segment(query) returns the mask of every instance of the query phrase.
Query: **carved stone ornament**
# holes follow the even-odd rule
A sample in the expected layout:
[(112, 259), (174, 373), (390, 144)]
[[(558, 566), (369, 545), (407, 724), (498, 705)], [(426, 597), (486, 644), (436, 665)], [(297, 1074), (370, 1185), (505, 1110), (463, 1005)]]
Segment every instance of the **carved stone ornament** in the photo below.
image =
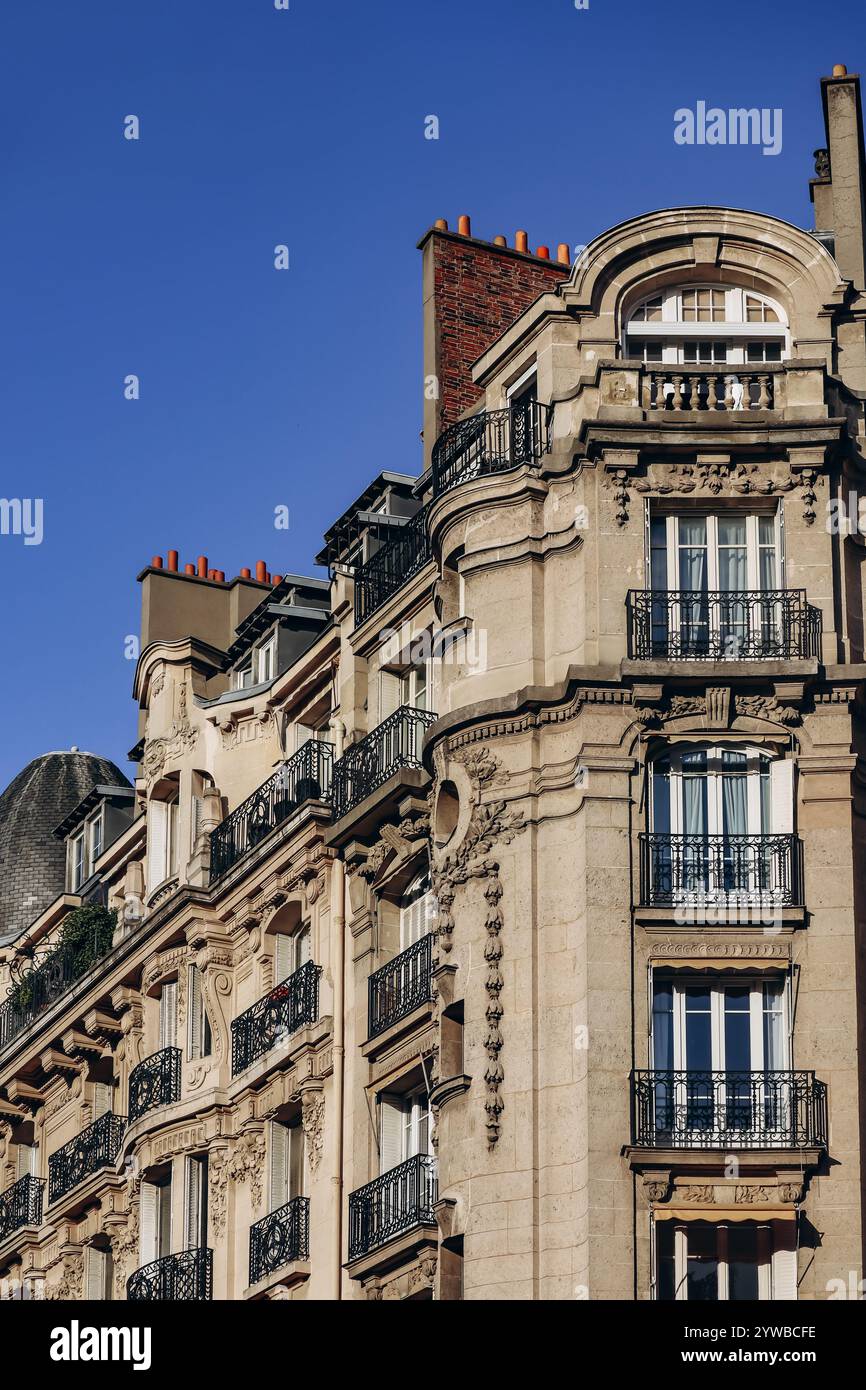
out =
[(612, 490), (615, 507), (615, 518), (617, 526), (623, 527), (628, 523), (629, 517), (628, 509), (630, 500), (629, 491), (630, 480), (628, 471), (623, 469), (615, 469), (605, 475), (603, 486), (608, 490)]
[[(512, 811), (505, 800), (482, 803), (481, 794), (498, 782), (501, 764), (486, 747), (476, 748), (469, 747), (454, 755), (463, 765), (474, 784), (473, 807), (466, 833), (457, 848), (433, 866), (432, 883), (438, 906), (437, 946), (447, 955), (451, 950), (454, 927), (453, 906), (457, 887), (474, 878), (483, 879), (487, 909), (485, 919), (487, 938), (484, 953), (486, 965), (485, 987), (487, 994), (485, 1048), (487, 1059), (484, 1075), (486, 1091), (485, 1108), (488, 1145), (491, 1150), (500, 1138), (503, 1101), (501, 1091), (504, 1074), (501, 1056), (504, 1043), (501, 1025), (504, 1011), (501, 999), (504, 982), (501, 969), (503, 952), (502, 931), (504, 923), (501, 905), (504, 890), (499, 875), (500, 864), (489, 853), (497, 841), (507, 844), (525, 828), (523, 811)], [(442, 1007), (436, 998), (437, 1018)]]
[(769, 1186), (752, 1184), (737, 1186), (735, 1190), (735, 1204), (766, 1204), (771, 1202), (776, 1198), (777, 1192), (775, 1188)]
[(50, 1284), (46, 1279), (44, 1295), (45, 1299), (51, 1301), (79, 1301), (83, 1299), (84, 1272), (82, 1251), (67, 1253), (62, 1258), (63, 1262), (61, 1280)]
[[(651, 493), (663, 496), (671, 494), (708, 494), (715, 497), (721, 494), (778, 496), (799, 489), (803, 507), (803, 520), (808, 525), (814, 524), (816, 492), (820, 476), (817, 469), (801, 469), (797, 471), (784, 467), (770, 471), (767, 466), (722, 460), (714, 462), (704, 460), (694, 463), (650, 465), (644, 477), (631, 479), (624, 473), (619, 485), (624, 497), (621, 506), (624, 513), (628, 503), (627, 486), (641, 494)], [(617, 524), (624, 525), (628, 515), (621, 520), (618, 513)]]
[(710, 1185), (690, 1185), (676, 1189), (676, 1198), (691, 1204), (712, 1204), (714, 1200), (714, 1187)]
[(308, 1161), (311, 1172), (315, 1173), (319, 1165), (322, 1155), (324, 1135), (325, 1098), (321, 1091), (311, 1088), (302, 1090), (301, 1100), (302, 1110), (302, 1123)]
[(736, 695), (736, 711), (740, 715), (764, 719), (786, 725), (799, 723), (802, 716), (796, 707), (780, 703), (776, 696), (750, 696)]

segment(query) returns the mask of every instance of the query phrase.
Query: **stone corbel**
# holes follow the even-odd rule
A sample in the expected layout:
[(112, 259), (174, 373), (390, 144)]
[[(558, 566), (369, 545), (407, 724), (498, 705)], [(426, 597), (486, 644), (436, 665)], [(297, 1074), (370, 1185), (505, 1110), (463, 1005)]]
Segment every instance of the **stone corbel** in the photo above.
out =
[(659, 1169), (657, 1170), (648, 1170), (643, 1173), (643, 1193), (649, 1205), (663, 1202), (667, 1200), (672, 1190), (672, 1174), (670, 1169)]
[(104, 1056), (109, 1050), (102, 1040), (93, 1037), (86, 1033), (82, 1033), (74, 1028), (70, 1028), (62, 1036), (62, 1045), (65, 1053), (72, 1057), (85, 1060), (94, 1059)]
[(45, 1103), (45, 1097), (40, 1090), (22, 1081), (17, 1077), (7, 1084), (7, 1095), (13, 1103), (17, 1102), (28, 1110), (31, 1114), (35, 1114)]
[(94, 1009), (84, 1016), (84, 1026), (87, 1033), (96, 1039), (100, 1039), (110, 1045), (115, 1043), (122, 1035), (123, 1031), (121, 1021), (98, 1009)]

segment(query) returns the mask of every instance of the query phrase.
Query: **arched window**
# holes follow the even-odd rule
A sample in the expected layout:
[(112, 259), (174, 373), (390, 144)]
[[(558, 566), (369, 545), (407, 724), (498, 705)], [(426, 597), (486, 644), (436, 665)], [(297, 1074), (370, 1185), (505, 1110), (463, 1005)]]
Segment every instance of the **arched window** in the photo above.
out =
[(650, 363), (728, 365), (732, 366), (780, 362), (790, 354), (790, 339), (786, 315), (780, 304), (759, 293), (736, 286), (715, 285), (669, 287), (639, 302), (627, 318), (624, 330), (624, 352), (626, 357)]
[(410, 884), (400, 899), (400, 950), (406, 949), (431, 931), (435, 924), (435, 899), (432, 891), (429, 868), (425, 868)]

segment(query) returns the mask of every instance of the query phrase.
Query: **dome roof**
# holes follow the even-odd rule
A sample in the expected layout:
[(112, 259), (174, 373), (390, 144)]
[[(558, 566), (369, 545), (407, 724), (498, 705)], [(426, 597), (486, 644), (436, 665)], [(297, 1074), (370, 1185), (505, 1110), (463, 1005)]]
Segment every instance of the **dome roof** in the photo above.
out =
[(128, 778), (110, 760), (76, 750), (48, 753), (29, 763), (0, 795), (0, 944), (15, 937), (42, 913), (65, 889), (66, 845), (52, 832), (97, 784), (130, 785)]

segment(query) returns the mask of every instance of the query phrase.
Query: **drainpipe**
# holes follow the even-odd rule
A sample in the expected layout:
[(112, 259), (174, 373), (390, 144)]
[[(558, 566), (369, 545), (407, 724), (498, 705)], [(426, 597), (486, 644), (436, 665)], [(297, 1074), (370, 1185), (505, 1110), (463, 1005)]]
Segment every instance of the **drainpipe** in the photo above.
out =
[[(334, 990), (334, 1108), (336, 1123), (336, 1136), (332, 1181), (334, 1189), (335, 1210), (333, 1258), (333, 1299), (340, 1302), (342, 1293), (343, 1164), (344, 1138), (345, 1002), (345, 865), (340, 857), (333, 862), (331, 878), (331, 914), (333, 926), (332, 937), (335, 949), (333, 972)], [(336, 759), (342, 755), (345, 735), (344, 724), (336, 717), (330, 720)]]

